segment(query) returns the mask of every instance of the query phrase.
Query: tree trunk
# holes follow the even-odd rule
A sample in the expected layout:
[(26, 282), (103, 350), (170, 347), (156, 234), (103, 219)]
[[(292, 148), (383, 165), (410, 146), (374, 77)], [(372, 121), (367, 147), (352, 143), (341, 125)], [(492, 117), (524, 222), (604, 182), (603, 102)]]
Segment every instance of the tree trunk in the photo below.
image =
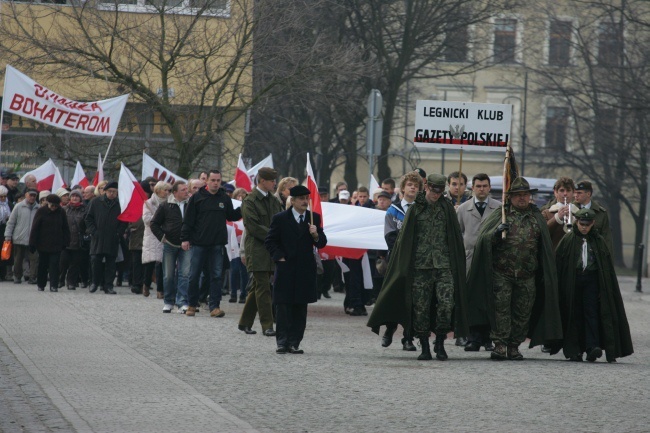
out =
[(383, 117), (382, 143), (381, 148), (381, 154), (378, 160), (377, 167), (378, 165), (378, 179), (386, 179), (392, 177), (388, 156), (390, 145), (390, 133), (391, 131), (395, 113), (396, 95), (397, 93), (389, 90), (386, 95), (386, 99), (384, 99), (384, 103), (385, 109)]
[(344, 130), (343, 135), (344, 144), (346, 151), (345, 156), (344, 175), (344, 179), (347, 183), (351, 193), (358, 187), (357, 168), (357, 161), (358, 157), (357, 152), (357, 138), (356, 129), (351, 125), (346, 124)]

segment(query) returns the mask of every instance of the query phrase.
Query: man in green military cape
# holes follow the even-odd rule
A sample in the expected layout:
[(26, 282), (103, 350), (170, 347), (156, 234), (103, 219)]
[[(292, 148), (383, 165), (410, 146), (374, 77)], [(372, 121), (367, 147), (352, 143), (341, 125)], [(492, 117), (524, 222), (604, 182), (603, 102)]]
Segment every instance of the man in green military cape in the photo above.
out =
[(419, 192), (414, 203), (408, 210), (390, 258), (384, 283), (368, 322), (373, 331), (379, 333), (380, 326), (397, 322), (421, 340), (422, 352), (418, 359), (423, 360), (432, 359), (429, 342), (431, 331), (436, 334), (434, 349), (438, 360), (447, 360), (447, 354), (444, 348), (444, 341), (448, 332), (454, 330), (457, 336), (467, 336), (468, 330), (465, 315), (465, 256), (462, 236), (454, 208), (450, 201), (443, 197), (446, 179), (443, 175), (433, 174), (427, 177), (426, 192)]
[(505, 204), (506, 223), (502, 223), (502, 211), (494, 211), (486, 221), (478, 237), (468, 278), (468, 323), (471, 328), (488, 329), (495, 346), (490, 358), (497, 360), (523, 360), (518, 348), (527, 337), (531, 339), (530, 347), (541, 344), (552, 345), (557, 353), (562, 335), (562, 327), (558, 301), (556, 267), (552, 244), (545, 220), (537, 207), (531, 203), (531, 194), (536, 192), (523, 177), (515, 178), (507, 193), (508, 197)]
[(577, 229), (565, 236), (557, 247), (556, 256), (564, 333), (564, 339), (562, 345), (564, 356), (572, 361), (583, 361), (583, 352), (591, 363), (601, 357), (603, 348), (608, 362), (615, 362), (616, 358), (632, 355), (633, 349), (629, 327), (609, 247), (606, 240), (595, 227), (596, 213), (591, 209), (583, 208), (575, 213)]

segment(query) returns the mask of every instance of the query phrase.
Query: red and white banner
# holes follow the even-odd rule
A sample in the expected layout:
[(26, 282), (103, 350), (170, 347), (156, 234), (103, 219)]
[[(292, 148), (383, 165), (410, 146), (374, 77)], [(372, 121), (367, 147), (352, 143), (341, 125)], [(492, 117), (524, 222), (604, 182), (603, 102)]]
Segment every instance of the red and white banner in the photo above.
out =
[(94, 177), (92, 183), (95, 188), (98, 184), (104, 180), (103, 166), (102, 157), (101, 159), (101, 154), (102, 153), (98, 154), (98, 167)]
[(160, 181), (163, 181), (172, 184), (177, 180), (181, 180), (187, 183), (187, 180), (177, 175), (166, 168), (159, 163), (144, 152), (143, 151), (142, 171), (142, 175), (141, 179), (144, 179), (150, 176)]
[(252, 181), (247, 172), (247, 170), (243, 162), (241, 153), (239, 154), (238, 161), (235, 173), (234, 179), (234, 183), (237, 188), (244, 188), (247, 192), (251, 192), (252, 188)]
[(321, 205), (320, 196), (317, 183), (311, 166), (310, 160), (309, 153), (307, 153), (307, 160), (306, 169), (307, 177), (306, 181), (310, 194), (310, 203), (311, 211), (318, 213), (321, 217), (321, 227), (324, 223), (323, 219), (324, 219)]
[(85, 188), (90, 184), (81, 165), (79, 161), (77, 161), (75, 170), (71, 183), (72, 186), (79, 185)]
[(56, 93), (42, 85), (38, 84), (29, 77), (7, 64), (6, 70), (2, 109), (6, 111), (56, 127), (78, 133), (99, 136), (114, 136), (129, 96), (129, 94), (105, 100), (90, 102), (80, 102), (72, 100)]
[(388, 250), (384, 237), (384, 229), (385, 211), (362, 207), (325, 202), (321, 203), (322, 209), (323, 229), (328, 239), (327, 246), (319, 251), (323, 259), (332, 259), (337, 256), (358, 259), (362, 257), (366, 250), (370, 249), (379, 250)]
[(122, 163), (118, 180), (118, 195), (120, 207), (122, 212), (118, 217), (119, 221), (130, 222), (138, 221), (142, 217), (143, 211), (143, 204), (147, 199), (147, 195), (129, 169)]
[[(257, 164), (250, 169), (246, 170), (243, 162), (242, 165), (247, 174), (250, 181), (251, 187), (250, 191), (255, 184), (255, 179), (260, 168), (265, 167), (274, 168), (272, 154), (270, 154), (262, 160)], [(228, 182), (231, 184), (235, 184), (235, 180)]]
[(60, 188), (66, 186), (58, 168), (50, 158), (44, 164), (34, 170), (27, 172), (20, 180), (20, 182), (25, 182), (25, 178), (29, 175), (35, 175), (37, 182), (37, 187), (38, 191), (43, 191), (48, 190), (54, 193)]

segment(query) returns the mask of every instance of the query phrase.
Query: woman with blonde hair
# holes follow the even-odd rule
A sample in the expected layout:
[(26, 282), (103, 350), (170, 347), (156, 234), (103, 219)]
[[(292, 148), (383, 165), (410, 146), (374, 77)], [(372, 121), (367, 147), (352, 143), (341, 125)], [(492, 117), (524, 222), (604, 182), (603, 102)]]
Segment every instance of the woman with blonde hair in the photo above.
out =
[(104, 180), (100, 182), (99, 182), (95, 189), (94, 195), (98, 197), (102, 195), (104, 191), (105, 187), (108, 183), (108, 181)]
[(286, 205), (289, 195), (289, 190), (293, 187), (298, 185), (298, 179), (291, 177), (286, 177), (281, 179), (277, 186), (276, 190), (275, 195), (278, 199), (284, 208)]
[(143, 295), (147, 297), (150, 293), (152, 278), (155, 270), (157, 294), (158, 299), (163, 299), (163, 274), (162, 269), (163, 245), (155, 236), (152, 232), (150, 226), (151, 221), (156, 211), (161, 204), (166, 202), (172, 188), (170, 184), (163, 181), (158, 181), (155, 186), (151, 198), (146, 201), (143, 206), (143, 220), (145, 227), (143, 241), (142, 258), (144, 277)]

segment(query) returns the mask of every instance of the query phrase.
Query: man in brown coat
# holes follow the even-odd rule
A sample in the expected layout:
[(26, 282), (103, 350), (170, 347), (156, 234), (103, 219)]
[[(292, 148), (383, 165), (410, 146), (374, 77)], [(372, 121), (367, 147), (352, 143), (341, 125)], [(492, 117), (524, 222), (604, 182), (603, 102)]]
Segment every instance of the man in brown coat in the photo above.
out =
[(273, 325), (272, 299), (270, 285), (270, 279), (274, 270), (274, 264), (269, 253), (264, 244), (273, 216), (283, 210), (281, 205), (277, 198), (272, 194), (276, 187), (277, 172), (273, 168), (263, 167), (258, 171), (257, 180), (257, 185), (249, 195), (242, 202), (242, 215), (246, 233), (245, 241), (246, 265), (248, 272), (253, 274), (252, 284), (247, 296), (239, 323), (239, 329), (248, 334), (256, 333), (251, 329), (258, 311), (264, 336), (276, 336)]

